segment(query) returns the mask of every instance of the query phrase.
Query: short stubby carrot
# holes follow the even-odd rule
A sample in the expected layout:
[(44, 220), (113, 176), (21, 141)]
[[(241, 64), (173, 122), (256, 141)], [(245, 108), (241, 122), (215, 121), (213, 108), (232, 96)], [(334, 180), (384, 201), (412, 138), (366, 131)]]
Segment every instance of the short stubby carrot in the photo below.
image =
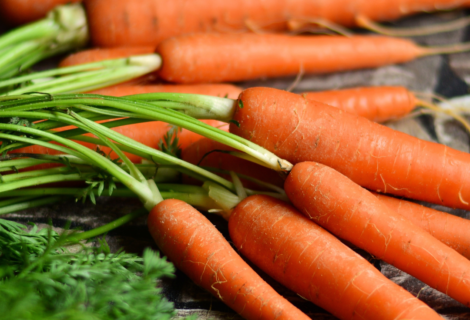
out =
[[(284, 183), (284, 179), (276, 172), (249, 161), (222, 152), (225, 151), (234, 151), (234, 149), (208, 138), (202, 138), (182, 150), (181, 157), (185, 161), (202, 166), (215, 168), (234, 172), (240, 174), (246, 175), (264, 182), (272, 184), (277, 186), (282, 187)], [(260, 185), (245, 179), (241, 178), (243, 185), (247, 188), (255, 189), (257, 190), (261, 188)], [(195, 183), (195, 181), (190, 177), (184, 177), (185, 183)], [(230, 177), (227, 175), (221, 175), (227, 178)]]
[(468, 259), (470, 259), (470, 220), (455, 215), (429, 208), (419, 204), (402, 199), (395, 198), (375, 193), (373, 193), (380, 201), (416, 225), (422, 228), (439, 240), (455, 250)]
[(0, 15), (2, 22), (12, 26), (16, 26), (38, 20), (44, 17), (55, 7), (63, 4), (80, 2), (82, 0), (39, 0), (41, 1), (33, 0), (0, 0)]
[(265, 31), (288, 31), (288, 21), (292, 19), (314, 19), (325, 20), (339, 24), (349, 26), (355, 26), (357, 16), (362, 16), (375, 21), (393, 20), (413, 13), (452, 9), (470, 5), (469, 0), (378, 0), (374, 1), (366, 0), (338, 0), (320, 1), (290, 0), (254, 1), (250, 0), (222, 1), (192, 0), (190, 4), (184, 0), (175, 0), (171, 1), (161, 0), (114, 0), (111, 6), (107, 0), (85, 0), (92, 42), (96, 46), (113, 47), (117, 46), (156, 45), (166, 38), (187, 33), (200, 32), (219, 32), (223, 33), (255, 30), (259, 29)]
[(233, 116), (234, 123), (230, 124), (230, 131), (254, 142), (292, 163), (307, 161), (315, 161), (329, 166), (342, 173), (360, 185), (378, 192), (392, 194), (439, 204), (455, 208), (470, 209), (470, 155), (440, 144), (424, 141), (330, 106), (309, 101), (299, 95), (271, 88), (248, 88), (239, 96), (244, 108), (237, 108)]
[(148, 219), (149, 230), (157, 245), (168, 258), (195, 283), (210, 292), (246, 319), (310, 319), (270, 287), (235, 251), (228, 242), (209, 220), (191, 206), (179, 200), (171, 199), (162, 201), (151, 210)]
[(318, 101), (341, 109), (347, 112), (359, 115), (373, 121), (380, 122), (400, 118), (410, 113), (416, 106), (416, 98), (412, 92), (401, 86), (378, 86), (374, 87), (359, 87), (355, 88), (302, 93), (301, 95), (308, 100)]
[(296, 208), (306, 216), (338, 237), (346, 240), (370, 253), (376, 257), (391, 264), (466, 305), (470, 307), (470, 261), (425, 231), (394, 211), (378, 200), (375, 196), (332, 168), (313, 162), (297, 163), (287, 178), (284, 186), (286, 193)]
[(249, 196), (235, 207), (229, 218), (229, 230), (232, 241), (240, 252), (256, 265), (276, 280), (341, 319), (441, 319), (434, 311), (407, 291), (388, 279), (366, 260), (349, 248), (328, 232), (302, 215), (289, 204), (267, 196)]
[(156, 51), (161, 55), (163, 62), (159, 75), (167, 81), (179, 83), (232, 82), (267, 77), (274, 77), (294, 75), (300, 72), (319, 74), (365, 68), (371, 68), (389, 64), (404, 63), (427, 53), (427, 49), (417, 46), (411, 40), (380, 36), (366, 36), (362, 35), (349, 37), (337, 36), (292, 36), (277, 34), (261, 34), (239, 33), (234, 34), (200, 33), (169, 38), (158, 45)]

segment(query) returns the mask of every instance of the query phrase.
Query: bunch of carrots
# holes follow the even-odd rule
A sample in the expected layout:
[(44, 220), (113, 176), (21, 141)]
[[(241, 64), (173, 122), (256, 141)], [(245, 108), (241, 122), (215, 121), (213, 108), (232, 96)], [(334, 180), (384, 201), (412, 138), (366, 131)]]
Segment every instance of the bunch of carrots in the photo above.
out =
[[(2, 158), (0, 171), (4, 173), (0, 187), (1, 213), (61, 201), (61, 195), (88, 197), (135, 194), (141, 201), (148, 214), (149, 231), (164, 254), (191, 279), (247, 319), (308, 319), (306, 315), (272, 289), (240, 256), (241, 255), (283, 285), (341, 319), (441, 319), (435, 311), (387, 278), (341, 241), (362, 249), (470, 307), (468, 220), (382, 194), (470, 210), (470, 155), (435, 143), (419, 140), (377, 123), (408, 116), (417, 106), (449, 114), (470, 130), (465, 119), (449, 110), (441, 111), (419, 94), (400, 86), (367, 87), (294, 94), (286, 91), (262, 87), (245, 89), (228, 83), (262, 78), (338, 72), (407, 62), (424, 56), (469, 51), (469, 44), (434, 47), (420, 46), (410, 40), (379, 35), (350, 35), (346, 28), (376, 26), (373, 21), (388, 21), (419, 12), (470, 6), (470, 1), (365, 1), (329, 2), (275, 1), (265, 8), (263, 1), (219, 2), (210, 5), (203, 1), (184, 5), (184, 0), (161, 4), (156, 0), (107, 2), (95, 0), (83, 1), (83, 18), (94, 48), (73, 54), (61, 62), (59, 70), (43, 74), (16, 74), (40, 58), (57, 53), (53, 50), (31, 55), (18, 69), (8, 66), (8, 57), (2, 62), (9, 77), (0, 77), (0, 133)], [(54, 36), (49, 31), (35, 35), (27, 25), (0, 37), (0, 49), (12, 55), (22, 52), (22, 41), (45, 42)], [(61, 1), (45, 1), (43, 10), (37, 6), (30, 16), (16, 16), (15, 1), (0, 0), (1, 14), (8, 15), (11, 25), (39, 19)], [(205, 212), (217, 213), (227, 220), (234, 248), (194, 206)], [(143, 214), (139, 211), (91, 232), (83, 232), (82, 239), (102, 234)], [(308, 24), (337, 31), (343, 35), (292, 35)], [(140, 70), (119, 68), (128, 61), (141, 61), (142, 56), (152, 56), (153, 62)], [(63, 183), (78, 182), (78, 187), (48, 188), (47, 183)], [(184, 184), (166, 184), (182, 174)], [(193, 15), (195, 9), (204, 6), (203, 15)], [(125, 186), (115, 190), (114, 182)], [(47, 25), (39, 20), (32, 25)]]

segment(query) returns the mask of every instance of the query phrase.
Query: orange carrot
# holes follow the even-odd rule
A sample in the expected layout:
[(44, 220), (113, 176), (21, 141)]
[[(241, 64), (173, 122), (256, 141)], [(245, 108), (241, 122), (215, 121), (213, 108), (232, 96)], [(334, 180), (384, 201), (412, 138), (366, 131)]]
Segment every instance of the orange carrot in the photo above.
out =
[(470, 209), (470, 177), (469, 173), (470, 155), (436, 143), (424, 141), (373, 122), (366, 119), (323, 104), (309, 101), (296, 94), (270, 88), (251, 88), (245, 90), (239, 97), (244, 107), (236, 109), (233, 118), (241, 127), (231, 123), (229, 131), (254, 142), (292, 163), (307, 161), (315, 161), (329, 166), (339, 171), (360, 185), (372, 190), (440, 204), (455, 208)]
[(303, 216), (291, 206), (281, 201), (265, 196), (250, 196), (236, 206), (229, 218), (229, 230), (232, 241), (241, 253), (276, 280), (341, 319), (441, 319), (434, 311), (404, 289), (388, 279), (367, 261), (342, 243), (328, 232)]
[(402, 117), (410, 113), (416, 106), (416, 99), (412, 92), (401, 86), (379, 86), (375, 87), (362, 87), (347, 89), (322, 91), (318, 92), (306, 92), (301, 95), (308, 100), (318, 101), (341, 109), (347, 112), (359, 115), (373, 121), (381, 122)]
[[(125, 0), (115, 0), (111, 6), (107, 0), (86, 0), (85, 5), (88, 16), (91, 38), (95, 46), (113, 47), (118, 46), (155, 45), (172, 36), (196, 32), (234, 32), (247, 31), (251, 29), (259, 29), (267, 31), (288, 31), (288, 20), (297, 18), (312, 19), (321, 19), (348, 26), (355, 26), (355, 17), (362, 16), (376, 21), (393, 20), (408, 15), (419, 12), (451, 9), (470, 5), (470, 0), (417, 0), (413, 1), (391, 0), (380, 0), (376, 1), (364, 0), (331, 0), (327, 1), (279, 0), (272, 0), (268, 2), (247, 0), (231, 1), (214, 1), (194, 0), (189, 3), (183, 0), (166, 1), (162, 0), (141, 0), (137, 1)], [(238, 48), (237, 52), (243, 51)]]
[(46, 16), (48, 12), (58, 5), (80, 2), (82, 0), (39, 0), (41, 1), (33, 0), (0, 0), (0, 15), (3, 22), (9, 25), (16, 26), (38, 20)]
[(158, 246), (169, 259), (193, 281), (198, 285), (210, 292), (246, 319), (310, 319), (277, 293), (246, 264), (225, 239), (215, 228), (212, 223), (194, 208), (182, 201), (172, 199), (162, 201), (151, 210), (148, 219), (149, 230)]
[[(249, 161), (221, 152), (213, 152), (218, 150), (227, 151), (233, 151), (235, 150), (223, 144), (207, 138), (202, 138), (182, 150), (181, 158), (186, 161), (197, 165), (211, 167), (250, 176), (264, 182), (272, 184), (281, 187), (283, 186), (284, 180), (279, 174), (273, 171)], [(260, 189), (260, 185), (244, 179), (240, 179), (245, 187), (258, 190)], [(195, 183), (194, 179), (184, 176), (184, 183)], [(229, 176), (221, 174), (224, 177), (229, 178)]]
[(466, 219), (447, 213), (436, 210), (408, 201), (373, 193), (380, 201), (410, 221), (428, 232), (435, 237), (470, 260), (470, 239), (469, 235), (470, 225), (470, 221)]
[(156, 52), (162, 56), (163, 64), (159, 75), (167, 81), (180, 83), (223, 82), (239, 81), (258, 78), (294, 75), (300, 72), (319, 74), (365, 68), (372, 68), (390, 64), (403, 63), (425, 55), (447, 52), (457, 52), (468, 48), (455, 46), (451, 49), (441, 50), (420, 47), (411, 41), (406, 39), (378, 36), (367, 36), (361, 35), (348, 37), (338, 36), (293, 36), (274, 34), (253, 34), (239, 33), (235, 34), (201, 33), (169, 38), (158, 45)]
[(285, 182), (285, 191), (296, 208), (305, 215), (338, 237), (346, 240), (367, 251), (376, 257), (391, 264), (466, 305), (470, 307), (470, 261), (382, 203), (372, 194), (332, 168), (313, 162), (303, 162), (295, 165)]

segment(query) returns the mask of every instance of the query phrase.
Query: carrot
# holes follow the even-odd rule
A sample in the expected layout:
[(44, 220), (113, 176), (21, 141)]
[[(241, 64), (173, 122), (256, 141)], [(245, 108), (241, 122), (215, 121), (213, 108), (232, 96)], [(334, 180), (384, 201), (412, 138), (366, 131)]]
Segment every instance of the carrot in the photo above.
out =
[(341, 319), (441, 319), (433, 310), (401, 287), (389, 280), (367, 261), (342, 243), (328, 232), (303, 216), (290, 205), (270, 197), (257, 195), (248, 197), (235, 207), (229, 219), (229, 230), (232, 241), (240, 252), (277, 281)]
[(295, 165), (286, 180), (284, 188), (290, 200), (299, 211), (338, 237), (346, 240), (367, 251), (376, 257), (391, 264), (466, 305), (470, 307), (470, 276), (468, 272), (470, 265), (470, 261), (382, 203), (372, 194), (332, 168), (313, 162), (304, 162)]
[[(203, 166), (216, 168), (250, 176), (259, 180), (281, 187), (283, 186), (284, 180), (279, 174), (273, 171), (249, 161), (235, 157), (229, 154), (220, 152), (213, 152), (218, 150), (225, 151), (233, 151), (235, 150), (223, 144), (207, 138), (202, 138), (182, 150), (181, 158), (187, 162)], [(257, 184), (247, 180), (241, 179), (245, 187), (258, 190), (261, 187)], [(193, 178), (184, 176), (184, 183), (195, 183)], [(228, 178), (228, 175), (221, 175), (224, 177)]]
[(458, 252), (466, 258), (470, 259), (470, 239), (468, 230), (470, 229), (470, 221), (466, 219), (447, 213), (430, 208), (408, 201), (373, 193), (380, 201), (416, 225), (427, 231), (433, 236)]
[(149, 230), (158, 246), (169, 259), (193, 281), (198, 285), (210, 292), (246, 319), (310, 319), (277, 293), (246, 264), (209, 220), (191, 206), (181, 201), (172, 199), (162, 201), (151, 210), (148, 219)]
[(381, 122), (402, 117), (410, 113), (415, 108), (417, 100), (413, 93), (408, 90), (404, 87), (398, 86), (379, 86), (375, 87), (362, 87), (347, 89), (322, 91), (318, 92), (305, 92), (301, 95), (308, 100), (318, 101), (341, 109), (347, 112), (359, 115), (373, 121)]
[(15, 26), (38, 20), (46, 16), (50, 10), (59, 5), (70, 3), (76, 3), (82, 0), (43, 0), (39, 1), (33, 0), (0, 0), (0, 14), (3, 22), (9, 25)]
[(155, 51), (161, 55), (163, 64), (159, 74), (164, 80), (179, 83), (223, 82), (239, 81), (267, 77), (277, 77), (297, 74), (302, 71), (317, 74), (375, 67), (391, 64), (404, 63), (425, 55), (466, 50), (467, 46), (442, 47), (438, 49), (421, 47), (409, 40), (382, 36), (367, 36), (361, 35), (348, 37), (338, 36), (293, 36), (274, 34), (246, 34), (242, 33), (234, 34), (201, 33), (181, 36), (170, 38), (160, 43)]
[(356, 16), (362, 16), (376, 21), (392, 20), (415, 13), (466, 7), (470, 5), (469, 0), (417, 0), (413, 1), (389, 0), (374, 1), (360, 0), (354, 1), (346, 0), (310, 1), (298, 0), (294, 1), (280, 0), (273, 0), (268, 2), (243, 0), (234, 2), (226, 1), (212, 1), (194, 0), (189, 4), (183, 0), (172, 1), (144, 0), (136, 1), (124, 0), (114, 1), (112, 6), (105, 0), (86, 0), (85, 5), (88, 16), (90, 32), (93, 44), (97, 46), (113, 47), (118, 46), (155, 45), (170, 37), (187, 33), (200, 32), (236, 32), (260, 29), (267, 31), (288, 31), (288, 20), (297, 18), (325, 20), (348, 26), (354, 26)]
[(236, 108), (233, 119), (240, 127), (233, 123), (229, 125), (231, 132), (248, 139), (273, 152), (282, 158), (292, 163), (307, 161), (315, 161), (329, 166), (342, 173), (360, 185), (372, 190), (440, 204), (455, 208), (470, 209), (470, 180), (469, 173), (470, 155), (439, 144), (421, 140), (370, 121), (366, 119), (323, 104), (308, 101), (296, 94), (269, 88), (251, 88), (246, 90), (239, 96), (243, 108)]

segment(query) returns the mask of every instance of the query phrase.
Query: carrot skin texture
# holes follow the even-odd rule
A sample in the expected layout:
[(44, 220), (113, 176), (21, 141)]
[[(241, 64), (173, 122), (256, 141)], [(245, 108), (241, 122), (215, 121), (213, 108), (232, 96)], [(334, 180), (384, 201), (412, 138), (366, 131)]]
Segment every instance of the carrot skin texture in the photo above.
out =
[(248, 88), (239, 96), (245, 107), (236, 109), (233, 119), (239, 123), (240, 127), (230, 123), (230, 132), (248, 139), (292, 163), (307, 161), (315, 161), (331, 167), (345, 175), (358, 184), (371, 190), (439, 204), (455, 208), (470, 209), (470, 155), (436, 143), (424, 141), (373, 122), (366, 119), (320, 103), (310, 102), (298, 95), (280, 90), (269, 88)]
[(281, 201), (265, 196), (258, 195), (248, 197), (235, 207), (229, 219), (229, 231), (233, 242), (240, 252), (276, 280), (302, 296), (342, 319), (442, 319), (439, 315), (404, 289), (388, 279), (367, 261), (342, 243), (338, 239), (322, 228), (300, 214), (294, 207)]
[(167, 81), (181, 83), (229, 82), (261, 78), (294, 75), (301, 72), (318, 74), (365, 68), (371, 68), (390, 64), (407, 62), (416, 58), (422, 54), (423, 50), (412, 42), (405, 39), (377, 36), (354, 36), (350, 37), (336, 36), (292, 36), (276, 34), (261, 34), (239, 33), (234, 34), (200, 33), (169, 38), (158, 45), (156, 52), (161, 55), (163, 62), (159, 75)]
[(194, 282), (211, 293), (237, 312), (246, 319), (310, 319), (277, 293), (252, 270), (235, 251), (219, 231), (213, 226), (211, 222), (195, 209), (186, 203), (179, 200), (171, 199), (163, 201), (154, 207), (150, 213), (148, 219), (149, 230), (157, 245), (168, 258)]
[(33, 0), (0, 0), (0, 15), (3, 22), (12, 26), (16, 26), (38, 20), (45, 17), (54, 7), (69, 3), (76, 3), (82, 0), (39, 0), (41, 1)]
[(184, 0), (141, 0), (137, 1), (121, 0), (114, 0), (111, 6), (107, 0), (84, 0), (87, 13), (91, 37), (94, 46), (116, 47), (120, 46), (156, 45), (163, 40), (176, 35), (195, 32), (218, 32), (222, 33), (248, 31), (251, 27), (255, 29), (259, 28), (266, 31), (286, 31), (288, 27), (288, 20), (300, 18), (312, 19), (319, 18), (348, 26), (355, 26), (355, 16), (360, 15), (376, 21), (393, 20), (408, 15), (419, 12), (451, 9), (470, 5), (470, 0), (427, 0), (421, 1), (383, 0), (370, 1), (366, 0), (334, 0), (324, 1), (278, 0), (262, 1), (240, 0), (235, 2), (229, 1), (217, 1), (193, 0), (189, 2)]
[(468, 259), (470, 259), (470, 238), (469, 234), (470, 226), (470, 221), (466, 219), (447, 213), (432, 209), (412, 202), (375, 193), (373, 193), (380, 201), (416, 225), (427, 231), (433, 236), (455, 250)]
[(284, 187), (287, 195), (295, 207), (306, 216), (338, 237), (346, 240), (404, 271), (464, 304), (470, 307), (470, 261), (382, 203), (372, 194), (338, 172), (324, 165), (312, 162), (304, 162), (295, 165), (286, 180)]
[(302, 93), (303, 97), (308, 100), (316, 101), (339, 108), (347, 112), (355, 114), (366, 118), (372, 121), (379, 122), (400, 118), (410, 113), (416, 107), (416, 99), (412, 92), (408, 91), (405, 87), (397, 86), (379, 86), (375, 87), (362, 87), (347, 89), (322, 91), (318, 92), (308, 92)]

